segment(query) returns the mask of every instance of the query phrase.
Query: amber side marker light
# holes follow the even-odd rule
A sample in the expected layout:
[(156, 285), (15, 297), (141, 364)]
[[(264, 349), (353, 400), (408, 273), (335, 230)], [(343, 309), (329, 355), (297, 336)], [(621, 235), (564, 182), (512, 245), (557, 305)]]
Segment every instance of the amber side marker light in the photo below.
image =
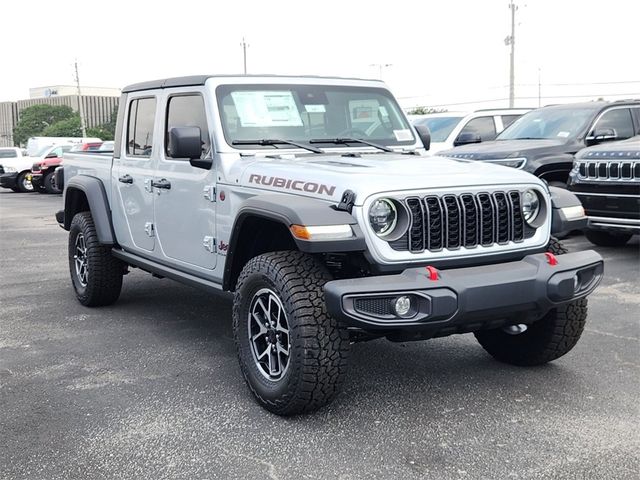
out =
[(295, 238), (302, 240), (331, 240), (344, 239), (353, 237), (353, 232), (350, 225), (337, 225), (315, 226), (294, 225), (290, 225), (290, 230)]

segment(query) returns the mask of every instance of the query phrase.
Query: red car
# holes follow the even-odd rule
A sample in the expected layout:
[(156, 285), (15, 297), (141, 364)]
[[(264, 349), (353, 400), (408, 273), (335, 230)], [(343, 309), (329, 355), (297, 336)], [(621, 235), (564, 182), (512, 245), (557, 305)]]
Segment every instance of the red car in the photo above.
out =
[(61, 189), (56, 185), (54, 173), (56, 168), (62, 164), (64, 152), (71, 151), (97, 151), (103, 142), (91, 142), (80, 144), (75, 146), (67, 145), (56, 146), (41, 160), (33, 164), (31, 175), (31, 182), (35, 190), (41, 193), (61, 193)]

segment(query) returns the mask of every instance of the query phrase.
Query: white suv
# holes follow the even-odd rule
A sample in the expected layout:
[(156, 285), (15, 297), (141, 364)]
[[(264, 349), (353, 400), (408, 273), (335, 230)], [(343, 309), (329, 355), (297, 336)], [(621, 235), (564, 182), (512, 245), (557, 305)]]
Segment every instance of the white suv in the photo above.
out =
[(488, 109), (471, 112), (448, 112), (409, 116), (412, 123), (416, 126), (421, 125), (429, 128), (431, 135), (431, 144), (429, 154), (435, 154), (440, 151), (452, 148), (456, 146), (485, 141), (494, 140), (498, 134), (530, 109)]

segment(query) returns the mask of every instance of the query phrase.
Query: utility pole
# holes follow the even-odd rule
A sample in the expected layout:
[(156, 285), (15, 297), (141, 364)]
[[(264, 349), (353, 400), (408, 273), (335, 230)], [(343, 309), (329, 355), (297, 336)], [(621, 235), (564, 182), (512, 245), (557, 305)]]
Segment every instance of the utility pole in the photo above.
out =
[(505, 45), (510, 46), (510, 72), (509, 95), (509, 109), (514, 107), (515, 92), (514, 90), (515, 84), (515, 73), (514, 69), (515, 61), (515, 13), (518, 7), (514, 2), (514, 0), (510, 0), (509, 7), (511, 11), (511, 34), (504, 39)]
[(247, 49), (250, 45), (246, 43), (245, 39), (243, 36), (241, 45), (243, 49), (243, 59), (244, 73), (246, 76), (247, 72)]
[(77, 85), (78, 106), (81, 124), (82, 137), (85, 138), (87, 137), (86, 132), (86, 126), (85, 122), (84, 109), (82, 99), (80, 84), (78, 69), (78, 63), (76, 58), (74, 63), (75, 75), (76, 87)]
[(541, 69), (542, 68), (538, 67), (538, 107), (541, 107)]
[(379, 73), (379, 78), (382, 79), (382, 74), (383, 68), (391, 67), (392, 65), (393, 64), (374, 63), (375, 64), (371, 64), (368, 66), (374, 67), (378, 67)]

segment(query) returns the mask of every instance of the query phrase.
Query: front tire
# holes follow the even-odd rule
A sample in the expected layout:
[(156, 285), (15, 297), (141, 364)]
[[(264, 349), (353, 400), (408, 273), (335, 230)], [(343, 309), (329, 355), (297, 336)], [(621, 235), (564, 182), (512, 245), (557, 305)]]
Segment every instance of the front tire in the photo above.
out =
[(331, 278), (325, 267), (309, 255), (294, 251), (265, 253), (250, 260), (240, 274), (235, 291), (233, 310), (233, 330), (241, 371), (249, 387), (259, 404), (271, 412), (281, 415), (289, 415), (313, 411), (329, 403), (338, 392), (346, 372), (349, 348), (348, 331), (326, 313), (323, 285)]
[(54, 194), (61, 193), (61, 190), (56, 187), (54, 179), (54, 173), (53, 171), (48, 173), (43, 177), (44, 187), (46, 193), (50, 194)]
[(601, 230), (586, 230), (585, 233), (586, 238), (592, 243), (599, 246), (612, 247), (618, 247), (623, 246), (631, 239), (632, 235), (631, 233), (613, 233)]
[(90, 212), (82, 212), (75, 215), (71, 223), (68, 247), (69, 267), (73, 285), (77, 298), (81, 304), (89, 307), (109, 305), (115, 302), (120, 295), (125, 267), (124, 263), (112, 256), (110, 247), (104, 246), (99, 243), (92, 218)]
[(32, 184), (26, 177), (29, 172), (26, 171), (19, 174), (16, 180), (16, 186), (19, 192), (24, 193), (30, 193), (34, 191), (34, 188)]
[[(560, 305), (552, 309), (541, 319), (528, 326), (524, 332), (515, 334), (502, 328), (477, 331), (474, 335), (482, 347), (497, 360), (506, 363), (519, 366), (535, 366), (547, 363), (561, 357), (570, 351), (577, 343), (585, 327), (587, 316), (587, 299), (583, 298), (572, 302)], [(561, 255), (569, 251), (553, 236), (546, 250), (555, 255)]]

